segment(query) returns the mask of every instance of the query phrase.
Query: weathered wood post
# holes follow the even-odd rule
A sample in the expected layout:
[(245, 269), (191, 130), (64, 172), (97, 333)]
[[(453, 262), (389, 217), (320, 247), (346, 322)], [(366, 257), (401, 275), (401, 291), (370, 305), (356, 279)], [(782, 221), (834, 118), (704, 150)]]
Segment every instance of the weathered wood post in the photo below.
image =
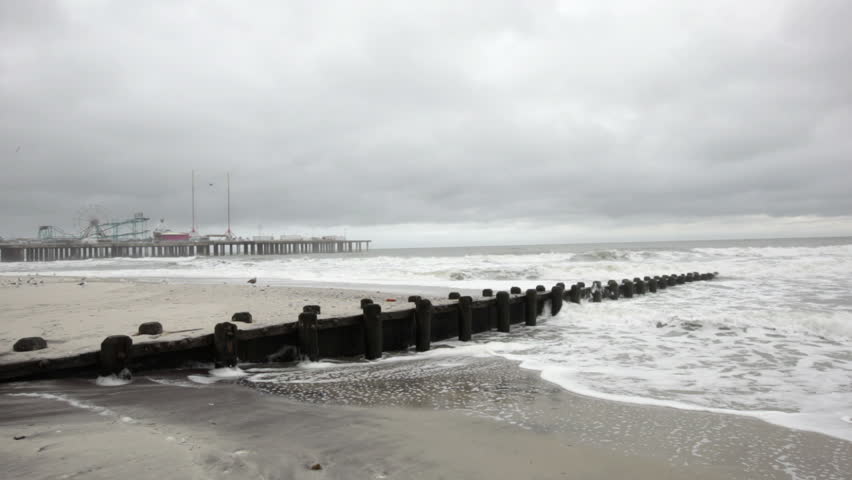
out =
[(416, 330), (415, 334), (416, 346), (417, 351), (422, 352), (430, 350), (431, 338), (432, 305), (430, 300), (426, 299), (422, 299), (416, 303)]
[(472, 336), (472, 299), (469, 295), (460, 297), (458, 302), (459, 314), (459, 323), (458, 328), (460, 341), (470, 341)]
[(603, 296), (603, 289), (600, 281), (593, 281), (591, 289), (591, 297), (593, 303), (601, 303)]
[(138, 335), (158, 335), (163, 333), (163, 328), (161, 322), (145, 322), (140, 324), (138, 328)]
[(130, 356), (130, 349), (133, 343), (131, 337), (124, 335), (114, 335), (106, 337), (101, 344), (99, 355), (99, 367), (101, 376), (114, 375), (119, 375), (126, 369)]
[(411, 295), (413, 296), (409, 296), (407, 301), (411, 303), (417, 303), (419, 300), (420, 302), (421, 297), (417, 295)]
[(609, 280), (607, 284), (608, 297), (613, 300), (618, 300), (619, 296), (619, 287), (618, 283), (614, 280)]
[(656, 293), (658, 284), (657, 280), (654, 278), (648, 280), (648, 291), (651, 293)]
[(237, 336), (238, 328), (236, 324), (228, 322), (217, 323), (214, 329), (215, 366), (218, 368), (225, 367), (232, 367), (236, 366), (238, 357), (237, 342)]
[(321, 313), (321, 309), (319, 305), (304, 305), (303, 308), (303, 313), (314, 313), (318, 315)]
[(588, 298), (590, 294), (590, 291), (586, 286), (584, 282), (577, 282), (577, 285), (579, 290), (579, 294), (581, 299), (586, 298)]
[(360, 305), (362, 310), (368, 305), (373, 304), (373, 303), (372, 299), (366, 298), (364, 298), (360, 300)]
[(636, 277), (633, 282), (634, 282), (635, 292), (636, 294), (643, 295), (646, 293), (646, 283), (642, 280), (640, 278)]
[(528, 289), (525, 294), (525, 325), (530, 326), (535, 326), (537, 323), (538, 309), (537, 305), (538, 301), (538, 295), (536, 289)]
[(494, 295), (492, 289), (483, 289), (482, 294), (483, 297), (491, 297)]
[(458, 292), (450, 292), (448, 296), (448, 299), (453, 300), (458, 300), (460, 297), (460, 293)]
[(520, 288), (521, 287), (514, 286), (512, 288), (511, 286), (510, 293), (513, 294), (521, 294), (522, 292)]
[(625, 298), (632, 298), (634, 295), (634, 286), (633, 282), (628, 279), (623, 279), (622, 284), (622, 293)]
[(573, 284), (569, 291), (569, 298), (570, 302), (578, 304), (581, 302), (581, 287), (577, 284)]
[(306, 357), (311, 361), (317, 361), (319, 357), (318, 328), (317, 321), (317, 315), (312, 312), (304, 312), (298, 316), (298, 325), (300, 344), (300, 352), (302, 357)]
[(537, 285), (535, 288), (536, 291), (539, 292), (545, 292), (546, 290), (545, 286), (543, 285)]
[(509, 293), (505, 291), (498, 291), (496, 297), (497, 319), (497, 330), (500, 332), (510, 332), (510, 322), (509, 299)]
[(557, 285), (551, 288), (551, 315), (554, 316), (558, 314), (562, 308), (563, 302), (564, 286)]
[(658, 289), (666, 289), (668, 283), (667, 276), (663, 275), (664, 276), (655, 276), (654, 278), (657, 282)]
[(383, 349), (383, 339), (382, 322), (380, 318), (381, 306), (376, 304), (369, 304), (364, 307), (364, 312), (363, 317), (364, 321), (365, 343), (365, 359), (370, 360), (381, 358)]

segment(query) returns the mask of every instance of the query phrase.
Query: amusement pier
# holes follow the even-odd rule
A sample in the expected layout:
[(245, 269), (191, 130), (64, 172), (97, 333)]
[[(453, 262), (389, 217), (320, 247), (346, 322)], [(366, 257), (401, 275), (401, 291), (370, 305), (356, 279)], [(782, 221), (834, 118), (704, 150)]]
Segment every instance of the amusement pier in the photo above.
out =
[(369, 249), (370, 240), (353, 240), (313, 238), (300, 240), (212, 240), (208, 239), (192, 240), (102, 241), (94, 243), (74, 242), (50, 242), (36, 241), (28, 242), (0, 243), (0, 262), (26, 262), (124, 257), (181, 257), (204, 256), (257, 255), (272, 255), (359, 252)]
[(237, 237), (230, 232), (230, 225), (224, 235), (200, 235), (193, 224), (192, 232), (176, 232), (166, 229), (163, 222), (152, 232), (145, 226), (149, 218), (138, 212), (131, 218), (118, 221), (106, 221), (100, 212), (86, 212), (83, 216), (82, 229), (76, 233), (67, 233), (56, 226), (40, 226), (38, 232), (38, 238), (7, 240), (0, 240), (0, 262), (33, 262), (125, 257), (133, 258), (256, 255), (319, 254), (369, 251), (370, 240), (350, 240), (342, 236), (303, 237), (296, 235), (282, 235), (277, 238), (271, 235), (248, 238)]

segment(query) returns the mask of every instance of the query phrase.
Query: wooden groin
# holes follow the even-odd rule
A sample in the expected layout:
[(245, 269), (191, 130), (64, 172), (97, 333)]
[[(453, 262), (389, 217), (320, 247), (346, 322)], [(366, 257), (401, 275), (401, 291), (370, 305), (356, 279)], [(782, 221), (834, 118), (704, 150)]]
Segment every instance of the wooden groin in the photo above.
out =
[[(241, 329), (238, 324), (252, 319), (248, 312), (235, 313), (230, 322), (221, 322), (208, 334), (177, 340), (134, 343), (128, 335), (107, 336), (99, 350), (59, 358), (39, 359), (0, 365), (0, 381), (93, 374), (117, 374), (126, 368), (134, 372), (153, 369), (178, 367), (190, 362), (213, 363), (219, 366), (232, 366), (238, 363), (263, 363), (326, 358), (380, 358), (383, 352), (407, 351), (413, 346), (418, 351), (429, 351), (432, 342), (455, 338), (468, 342), (473, 334), (494, 330), (509, 332), (514, 325), (536, 326), (538, 317), (545, 313), (555, 315), (566, 308), (563, 302), (575, 303), (614, 300), (652, 293), (686, 283), (714, 279), (717, 273), (693, 273), (626, 279), (619, 283), (611, 279), (606, 285), (595, 281), (588, 287), (582, 282), (569, 286), (558, 283), (548, 291), (542, 287), (523, 291), (517, 287), (491, 295), (492, 291), (486, 288), (481, 299), (450, 293), (450, 303), (436, 305), (418, 296), (408, 297), (413, 308), (384, 312), (368, 298), (361, 301), (362, 314), (331, 318), (317, 319), (321, 306), (307, 305), (297, 321), (252, 328), (251, 322)], [(141, 329), (163, 330), (157, 322), (146, 322)]]
[(67, 241), (46, 242), (40, 241), (0, 243), (0, 262), (32, 262), (126, 257), (135, 258), (254, 255), (275, 255), (358, 252), (369, 250), (370, 240), (308, 239), (304, 240), (192, 240), (170, 241), (105, 241), (93, 242)]

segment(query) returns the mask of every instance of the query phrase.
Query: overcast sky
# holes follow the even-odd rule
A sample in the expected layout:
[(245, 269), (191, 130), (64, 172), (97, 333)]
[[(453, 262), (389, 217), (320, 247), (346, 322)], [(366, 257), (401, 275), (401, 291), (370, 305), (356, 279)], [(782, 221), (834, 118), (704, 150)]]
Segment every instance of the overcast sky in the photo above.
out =
[(198, 223), (204, 233), (221, 233), (225, 223), (225, 173), (231, 172), (233, 222), (237, 234), (332, 233), (375, 239), (379, 246), (486, 244), (825, 235), (852, 235), (852, 5), (849, 0), (649, 1), (298, 1), (0, 1), (0, 236), (34, 236), (39, 225), (54, 224), (73, 231), (78, 211), (95, 204), (117, 219), (139, 211), (180, 231), (191, 226), (190, 171), (197, 170)]

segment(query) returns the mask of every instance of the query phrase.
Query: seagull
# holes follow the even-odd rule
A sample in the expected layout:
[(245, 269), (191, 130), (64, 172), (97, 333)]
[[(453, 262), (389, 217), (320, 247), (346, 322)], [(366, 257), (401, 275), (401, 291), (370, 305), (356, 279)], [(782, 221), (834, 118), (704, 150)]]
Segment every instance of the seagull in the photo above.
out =
[(85, 286), (86, 284), (86, 279), (85, 277), (81, 279), (81, 281), (77, 284), (80, 286)]
[(254, 285), (257, 281), (256, 277), (248, 280), (247, 283)]

